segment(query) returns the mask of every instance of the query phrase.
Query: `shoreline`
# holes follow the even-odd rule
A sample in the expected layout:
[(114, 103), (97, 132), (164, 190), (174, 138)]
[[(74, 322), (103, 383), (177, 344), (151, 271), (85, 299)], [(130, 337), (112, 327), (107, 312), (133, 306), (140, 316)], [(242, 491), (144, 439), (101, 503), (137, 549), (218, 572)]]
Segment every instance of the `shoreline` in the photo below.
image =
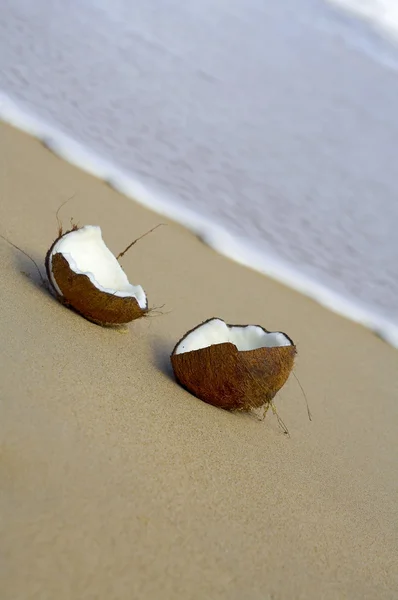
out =
[(234, 237), (222, 227), (184, 207), (179, 205), (163, 192), (155, 191), (107, 160), (103, 159), (68, 135), (22, 109), (10, 98), (0, 92), (0, 120), (34, 137), (58, 157), (106, 183), (113, 189), (133, 201), (187, 228), (205, 244), (222, 255), (265, 276), (269, 277), (317, 302), (335, 313), (367, 328), (393, 347), (398, 349), (398, 327), (392, 322), (368, 308), (361, 305), (303, 274), (280, 259), (268, 256)]
[[(398, 591), (396, 474), (398, 466), (396, 437), (398, 376), (396, 351), (366, 329), (336, 315), (303, 295), (217, 254), (186, 229), (168, 220), (166, 225), (144, 239), (122, 258), (122, 265), (131, 282), (142, 285), (152, 306), (165, 304), (163, 316), (137, 320), (121, 331), (100, 328), (67, 309), (43, 290), (33, 264), (1, 239), (0, 326), (2, 333), (0, 369), (0, 531), (4, 600), (93, 598), (146, 599), (284, 600), (288, 598), (312, 600), (393, 600)], [(37, 140), (9, 126), (0, 123), (1, 232), (41, 264), (58, 231), (55, 214), (62, 201), (76, 194), (60, 213), (62, 223), (100, 224), (106, 245), (116, 254), (141, 234), (158, 224), (160, 217), (52, 154)], [(270, 414), (262, 423), (246, 415), (235, 415), (199, 401), (176, 384), (170, 369), (170, 352), (187, 330), (213, 315), (232, 323), (258, 323), (270, 330), (286, 331), (298, 348), (296, 372), (309, 400), (313, 421), (309, 423), (300, 389), (291, 377), (275, 398), (277, 409), (290, 431), (288, 440)]]

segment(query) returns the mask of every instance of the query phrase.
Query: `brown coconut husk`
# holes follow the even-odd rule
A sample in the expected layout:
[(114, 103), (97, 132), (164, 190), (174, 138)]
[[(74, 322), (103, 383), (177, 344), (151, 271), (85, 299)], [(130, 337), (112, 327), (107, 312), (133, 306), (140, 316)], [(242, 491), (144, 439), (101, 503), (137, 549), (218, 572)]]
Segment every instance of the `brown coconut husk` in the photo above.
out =
[[(60, 252), (53, 255), (50, 263), (51, 252), (60, 238), (77, 229), (74, 225), (71, 230), (66, 232), (55, 240), (46, 255), (45, 264), (48, 280), (54, 294), (59, 301), (66, 306), (73, 309), (85, 318), (90, 321), (103, 326), (122, 325), (144, 316), (148, 311), (148, 304), (143, 310), (139, 305), (135, 297), (121, 297), (101, 291), (92, 283), (87, 275), (75, 273), (70, 267), (68, 262)], [(60, 294), (53, 284), (50, 269), (62, 294)]]
[[(290, 338), (284, 334), (293, 344), (288, 346), (281, 346), (269, 348), (265, 347), (246, 351), (239, 351), (234, 344), (227, 342), (180, 354), (175, 354), (176, 348), (187, 335), (202, 325), (203, 323), (186, 334), (176, 345), (171, 356), (171, 362), (177, 381), (186, 389), (197, 397), (206, 402), (223, 409), (235, 411), (249, 411), (263, 407), (268, 408), (272, 403), (273, 398), (286, 382), (293, 367), (295, 356), (297, 352), (296, 347)], [(261, 327), (265, 332), (270, 333), (265, 329)]]

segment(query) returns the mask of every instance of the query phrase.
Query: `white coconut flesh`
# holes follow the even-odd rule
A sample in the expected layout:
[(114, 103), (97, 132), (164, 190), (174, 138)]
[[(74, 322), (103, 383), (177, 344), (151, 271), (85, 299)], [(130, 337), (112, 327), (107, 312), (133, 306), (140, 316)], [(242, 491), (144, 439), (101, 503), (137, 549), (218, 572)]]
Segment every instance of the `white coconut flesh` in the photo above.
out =
[(85, 274), (90, 280), (100, 291), (121, 297), (135, 297), (140, 308), (145, 309), (147, 305), (146, 294), (141, 286), (130, 284), (126, 275), (119, 264), (116, 258), (103, 242), (100, 226), (87, 225), (69, 233), (60, 238), (53, 247), (49, 259), (51, 280), (55, 288), (62, 297), (62, 293), (52, 273), (52, 257), (60, 252), (67, 261), (71, 270), (77, 274)]
[(175, 350), (175, 354), (180, 354), (197, 350), (217, 344), (229, 342), (235, 345), (239, 351), (246, 351), (253, 350), (264, 347), (276, 347), (293, 345), (291, 341), (285, 334), (278, 332), (266, 332), (260, 327), (255, 325), (239, 326), (228, 326), (223, 320), (215, 318), (206, 322), (191, 332), (184, 338), (180, 341)]

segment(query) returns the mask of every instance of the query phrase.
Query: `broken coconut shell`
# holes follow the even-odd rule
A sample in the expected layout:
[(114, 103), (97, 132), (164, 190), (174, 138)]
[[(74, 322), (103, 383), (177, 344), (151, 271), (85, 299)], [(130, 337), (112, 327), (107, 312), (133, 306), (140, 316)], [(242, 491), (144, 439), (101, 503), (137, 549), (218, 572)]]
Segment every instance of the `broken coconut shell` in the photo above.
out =
[(101, 325), (118, 325), (127, 323), (143, 316), (148, 312), (148, 302), (144, 291), (141, 286), (135, 286), (130, 284), (126, 275), (115, 257), (103, 241), (100, 227), (87, 225), (83, 227), (74, 227), (56, 239), (47, 253), (45, 263), (49, 283), (57, 299), (64, 305), (72, 308), (88, 320)]
[(284, 332), (270, 332), (260, 326), (250, 325), (229, 325), (219, 318), (211, 318), (188, 332), (176, 345), (171, 356), (171, 362), (177, 381), (190, 392), (202, 400), (213, 405), (227, 410), (248, 411), (264, 406), (268, 408), (276, 394), (286, 382), (292, 369), (297, 350), (293, 342)]

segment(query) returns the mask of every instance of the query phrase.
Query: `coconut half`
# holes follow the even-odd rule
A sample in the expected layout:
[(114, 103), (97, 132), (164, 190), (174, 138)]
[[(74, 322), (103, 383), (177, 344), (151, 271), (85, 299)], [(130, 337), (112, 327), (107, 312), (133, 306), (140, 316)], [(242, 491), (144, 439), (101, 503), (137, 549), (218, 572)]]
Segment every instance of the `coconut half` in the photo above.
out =
[(101, 325), (113, 325), (124, 324), (143, 316), (148, 310), (148, 304), (146, 294), (141, 286), (130, 284), (126, 275), (116, 258), (104, 243), (100, 227), (88, 225), (80, 228), (76, 227), (57, 238), (47, 253), (45, 264), (50, 285), (59, 301), (75, 310), (87, 319)]
[(177, 381), (185, 388), (203, 401), (227, 410), (248, 411), (262, 407), (268, 408), (274, 397), (289, 377), (297, 351), (293, 341), (283, 332), (270, 332), (258, 325), (228, 325), (220, 318), (211, 318), (187, 333), (176, 345), (171, 356), (171, 362)]

